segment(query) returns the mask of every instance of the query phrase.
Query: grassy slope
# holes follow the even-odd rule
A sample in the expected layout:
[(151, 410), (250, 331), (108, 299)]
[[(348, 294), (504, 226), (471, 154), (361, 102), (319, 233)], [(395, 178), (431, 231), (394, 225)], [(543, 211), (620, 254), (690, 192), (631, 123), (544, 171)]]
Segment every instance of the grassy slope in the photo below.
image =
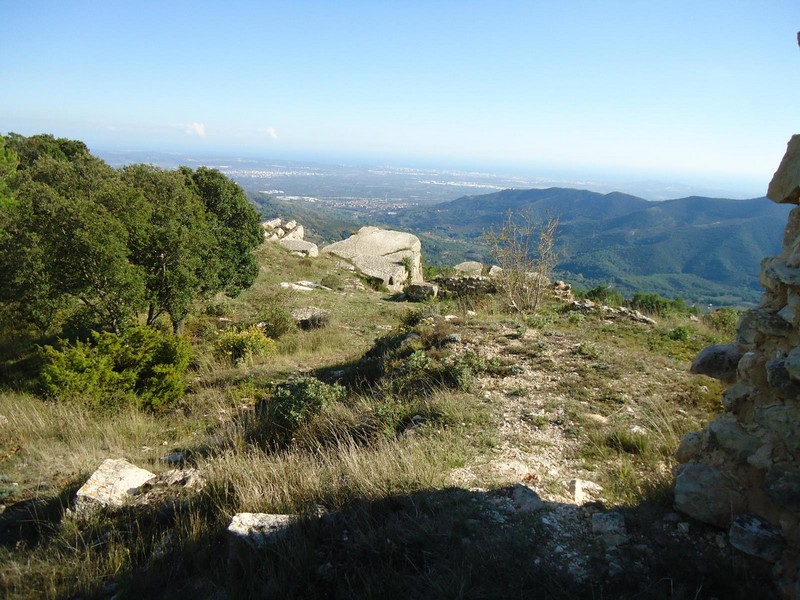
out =
[[(623, 507), (636, 535), (656, 536), (666, 510), (672, 452), (682, 431), (695, 428), (717, 408), (719, 387), (686, 374), (688, 361), (701, 346), (720, 340), (702, 323), (668, 319), (654, 327), (612, 323), (563, 313), (555, 304), (528, 320), (503, 314), (492, 301), (435, 304), (418, 309), (434, 318), (415, 327), (428, 360), (447, 361), (450, 350), (482, 365), (456, 389), (437, 386), (410, 356), (399, 354), (386, 363), (404, 381), (370, 380), (295, 430), (293, 441), (278, 448), (263, 435), (270, 425), (257, 407), (268, 383), (303, 372), (330, 378), (332, 370), (348, 371), (379, 337), (400, 332), (411, 307), (370, 289), (287, 293), (278, 286), (281, 281), (320, 280), (334, 272), (344, 286), (349, 276), (326, 259), (297, 259), (267, 245), (260, 252), (262, 271), (255, 286), (236, 299), (218, 303), (216, 310), (235, 323), (256, 323), (266, 306), (301, 307), (311, 304), (332, 310), (331, 324), (322, 330), (292, 332), (279, 340), (279, 354), (236, 367), (214, 356), (209, 345), (227, 322), (199, 313), (186, 325), (196, 347), (191, 394), (172, 413), (158, 417), (126, 410), (114, 415), (96, 415), (79, 405), (48, 403), (10, 389), (0, 393), (0, 462), (7, 505), (0, 517), (0, 584), (4, 597), (187, 597), (431, 597), (694, 597), (698, 589), (724, 597), (760, 597), (759, 578), (736, 561), (717, 560), (712, 549), (664, 538), (646, 576), (634, 570), (612, 582), (575, 579), (540, 514), (503, 512), (510, 484), (523, 481), (536, 488), (555, 514), (571, 514), (566, 482), (577, 475), (594, 480), (604, 486), (600, 501)], [(157, 473), (169, 468), (158, 459), (174, 449), (188, 451), (209, 485), (184, 503), (99, 515), (85, 523), (62, 517), (73, 493), (104, 457), (124, 457)], [(280, 543), (264, 552), (225, 563), (224, 526), (237, 511), (298, 513), (303, 516)], [(578, 553), (595, 556), (584, 540), (566, 537)], [(702, 526), (691, 524), (698, 539), (715, 539)], [(461, 318), (449, 324), (435, 315), (452, 312)], [(455, 333), (461, 338), (455, 346), (441, 345)], [(321, 507), (330, 515), (319, 520), (313, 516)]]

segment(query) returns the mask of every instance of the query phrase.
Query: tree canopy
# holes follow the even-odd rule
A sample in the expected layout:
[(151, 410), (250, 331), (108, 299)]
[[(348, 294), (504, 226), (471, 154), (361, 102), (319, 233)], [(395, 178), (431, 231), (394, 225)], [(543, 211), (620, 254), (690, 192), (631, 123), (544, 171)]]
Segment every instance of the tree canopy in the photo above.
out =
[(204, 168), (171, 171), (148, 165), (129, 165), (117, 171), (89, 152), (84, 143), (43, 134), (26, 138), (14, 133), (0, 137), (0, 262), (0, 303), (8, 314), (35, 327), (41, 335), (78, 322), (91, 328), (115, 331), (143, 316), (149, 325), (166, 314), (177, 331), (197, 296), (223, 291), (232, 296), (252, 284), (258, 271), (252, 252), (262, 239), (259, 216), (239, 186), (216, 170)]

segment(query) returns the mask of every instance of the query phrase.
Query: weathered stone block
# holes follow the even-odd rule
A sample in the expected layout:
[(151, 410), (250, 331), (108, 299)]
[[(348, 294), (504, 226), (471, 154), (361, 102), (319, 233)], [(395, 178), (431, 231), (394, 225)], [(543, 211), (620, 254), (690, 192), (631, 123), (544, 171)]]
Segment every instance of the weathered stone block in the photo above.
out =
[(727, 383), (735, 382), (738, 363), (742, 356), (742, 352), (738, 348), (736, 344), (727, 344), (710, 346), (702, 350), (693, 361), (690, 368), (691, 372), (697, 374), (703, 374)]
[(755, 436), (748, 433), (738, 424), (733, 416), (725, 414), (719, 416), (709, 424), (708, 428), (710, 441), (726, 451), (738, 462), (743, 462), (760, 447), (761, 441)]
[(431, 283), (424, 282), (422, 283), (408, 285), (405, 289), (406, 298), (410, 301), (419, 302), (436, 298), (438, 294), (438, 286)]
[(480, 262), (474, 261), (465, 261), (454, 266), (453, 269), (458, 272), (464, 275), (469, 276), (480, 276), (483, 270), (483, 266)]
[(771, 500), (776, 504), (782, 507), (795, 511), (800, 510), (800, 468), (796, 464), (788, 463), (783, 463), (774, 466), (767, 471), (764, 481), (764, 489)]
[(134, 495), (139, 492), (144, 484), (155, 477), (154, 473), (138, 467), (123, 459), (106, 459), (101, 464), (78, 491), (76, 495), (76, 508), (83, 509), (93, 505), (102, 506), (118, 507), (123, 505)]
[(716, 468), (709, 465), (697, 463), (690, 463), (678, 467), (674, 494), (676, 507), (681, 511), (690, 516), (706, 523), (720, 527), (728, 527), (733, 515), (742, 512), (745, 507), (745, 497), (734, 482), (727, 478)]
[(780, 559), (785, 545), (779, 530), (764, 519), (752, 514), (742, 514), (734, 517), (729, 532), (729, 540), (732, 546), (745, 553), (773, 563)]

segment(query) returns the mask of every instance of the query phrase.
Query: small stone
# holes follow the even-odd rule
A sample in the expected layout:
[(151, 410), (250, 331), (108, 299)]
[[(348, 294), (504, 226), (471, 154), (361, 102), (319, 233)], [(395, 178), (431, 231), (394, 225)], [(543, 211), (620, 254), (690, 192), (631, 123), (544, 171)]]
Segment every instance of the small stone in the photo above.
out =
[(603, 426), (609, 424), (609, 419), (602, 415), (594, 413), (587, 413), (583, 415), (584, 420), (591, 424)]
[(443, 344), (461, 343), (462, 339), (461, 334), (457, 333), (447, 334), (443, 341)]
[(675, 453), (676, 460), (680, 463), (685, 463), (699, 456), (704, 444), (704, 435), (702, 431), (694, 431), (686, 433), (682, 437), (679, 446)]
[(720, 415), (708, 425), (709, 440), (730, 453), (736, 461), (743, 462), (759, 448), (761, 444), (760, 440), (755, 436), (748, 433), (737, 423), (735, 417), (729, 414)]
[(800, 381), (800, 347), (796, 347), (790, 352), (788, 354), (784, 362), (784, 365), (789, 375), (793, 380)]
[(728, 412), (736, 413), (750, 397), (754, 390), (753, 386), (747, 384), (742, 382), (738, 382), (723, 392), (723, 405)]
[(747, 458), (747, 463), (756, 468), (763, 470), (767, 470), (772, 464), (772, 456), (773, 448), (771, 444), (765, 444), (759, 448), (756, 452)]
[(176, 451), (160, 458), (160, 461), (166, 464), (173, 465), (184, 463), (186, 459), (186, 453), (183, 451)]
[(294, 519), (293, 515), (258, 513), (236, 513), (227, 528), (228, 532), (232, 539), (243, 542), (252, 548), (258, 550), (263, 549), (271, 542), (285, 534)]
[(304, 308), (296, 309), (291, 312), (292, 317), (300, 328), (306, 330), (323, 328), (327, 325), (330, 319), (330, 311), (312, 306), (309, 306)]
[(597, 483), (590, 481), (578, 479), (574, 479), (569, 482), (569, 491), (576, 504), (583, 504), (588, 501), (592, 500), (595, 496), (601, 492), (603, 488)]
[(483, 266), (480, 262), (474, 261), (465, 261), (454, 266), (453, 269), (461, 274), (472, 276), (480, 276), (483, 270)]
[(763, 519), (755, 515), (747, 514), (742, 514), (734, 517), (729, 532), (729, 539), (732, 546), (745, 553), (773, 563), (779, 561), (784, 548), (784, 542), (779, 530)]
[(319, 250), (317, 245), (313, 243), (301, 240), (285, 238), (279, 241), (280, 246), (293, 253), (298, 253), (302, 257), (316, 258), (319, 254)]
[(621, 513), (613, 512), (608, 513), (596, 513), (592, 515), (592, 531), (595, 536), (608, 546), (616, 546), (628, 542), (628, 536), (626, 530), (624, 517)]
[(515, 508), (520, 512), (530, 514), (540, 510), (544, 507), (544, 503), (536, 491), (526, 485), (519, 483), (515, 483), (512, 487), (511, 498)]

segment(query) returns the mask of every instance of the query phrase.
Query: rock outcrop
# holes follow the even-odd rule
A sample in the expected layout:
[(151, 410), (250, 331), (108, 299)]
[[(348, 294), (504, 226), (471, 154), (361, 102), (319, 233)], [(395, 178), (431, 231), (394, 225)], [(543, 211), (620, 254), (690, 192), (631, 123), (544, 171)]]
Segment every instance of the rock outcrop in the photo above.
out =
[(318, 256), (319, 250), (316, 244), (304, 240), (304, 227), (293, 220), (284, 223), (281, 218), (275, 218), (262, 223), (262, 228), (264, 231), (265, 240), (275, 242), (296, 256), (313, 258)]
[(319, 252), (317, 245), (311, 242), (303, 240), (284, 238), (278, 241), (279, 245), (294, 254), (303, 257), (314, 258), (318, 256)]
[(280, 217), (262, 222), (262, 228), (264, 232), (265, 239), (269, 241), (292, 240), (304, 240), (304, 227), (298, 224), (295, 220), (291, 220), (284, 223)]
[(363, 227), (349, 238), (329, 245), (321, 249), (321, 253), (334, 255), (347, 260), (364, 275), (380, 282), (393, 292), (400, 292), (407, 283), (421, 283), (423, 279), (421, 267), (421, 242), (414, 234), (367, 226)]
[[(675, 502), (681, 511), (699, 520), (728, 529), (731, 544), (743, 552), (776, 564), (775, 571), (786, 597), (800, 598), (800, 210), (799, 206), (790, 213), (780, 255), (762, 261), (760, 280), (765, 290), (759, 307), (745, 312), (740, 319), (736, 339), (731, 345), (706, 348), (693, 363), (693, 371), (706, 374), (731, 384), (723, 394), (724, 411), (703, 430), (685, 435), (676, 456), (681, 463), (676, 469)], [(800, 203), (800, 135), (791, 139), (785, 156), (769, 187), (768, 198), (779, 203)]]

